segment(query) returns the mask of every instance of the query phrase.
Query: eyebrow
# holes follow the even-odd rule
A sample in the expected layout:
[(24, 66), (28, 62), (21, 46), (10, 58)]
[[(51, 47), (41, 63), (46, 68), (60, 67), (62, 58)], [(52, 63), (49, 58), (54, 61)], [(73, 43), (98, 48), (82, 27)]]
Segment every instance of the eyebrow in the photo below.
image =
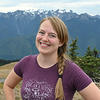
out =
[(39, 31), (45, 31), (43, 29), (39, 29)]

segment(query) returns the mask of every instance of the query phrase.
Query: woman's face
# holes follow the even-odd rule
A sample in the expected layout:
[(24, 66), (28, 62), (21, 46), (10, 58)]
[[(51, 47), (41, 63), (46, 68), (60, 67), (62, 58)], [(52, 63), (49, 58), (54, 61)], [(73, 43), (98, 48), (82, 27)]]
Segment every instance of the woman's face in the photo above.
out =
[(53, 54), (56, 54), (57, 56), (58, 47), (61, 46), (61, 43), (60, 43), (56, 32), (53, 28), (49, 20), (44, 21), (42, 24), (41, 24), (38, 32), (36, 38), (36, 46), (39, 52), (43, 54), (48, 54), (46, 55), (51, 54), (49, 55)]

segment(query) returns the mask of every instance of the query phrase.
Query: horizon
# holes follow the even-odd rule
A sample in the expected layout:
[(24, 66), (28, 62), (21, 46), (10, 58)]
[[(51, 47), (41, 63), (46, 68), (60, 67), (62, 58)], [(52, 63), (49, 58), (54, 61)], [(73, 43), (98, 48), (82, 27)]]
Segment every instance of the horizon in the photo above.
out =
[(99, 14), (97, 15), (92, 15), (86, 12), (82, 13), (78, 13), (73, 11), (73, 10), (66, 11), (65, 9), (61, 9), (51, 10), (41, 9), (33, 10), (35, 9), (22, 10), (17, 9), (19, 10), (5, 12), (0, 12), (1, 13), (5, 13), (5, 14), (9, 13), (13, 13), (17, 11), (23, 11), (33, 13), (36, 11), (42, 12), (45, 11), (55, 11), (59, 10), (59, 12), (64, 12), (62, 11), (69, 13), (69, 12), (79, 14), (77, 15), (86, 14), (90, 16), (98, 16), (98, 19), (100, 15)]

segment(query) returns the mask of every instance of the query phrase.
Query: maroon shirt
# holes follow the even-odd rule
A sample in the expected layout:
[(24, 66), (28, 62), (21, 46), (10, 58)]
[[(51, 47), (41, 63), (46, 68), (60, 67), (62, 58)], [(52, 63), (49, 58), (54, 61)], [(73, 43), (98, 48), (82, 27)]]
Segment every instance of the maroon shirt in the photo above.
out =
[[(55, 91), (55, 87), (58, 77), (57, 68), (57, 64), (54, 65), (49, 68), (43, 68), (38, 65), (37, 59), (37, 55), (29, 55), (31, 56), (27, 56), (22, 59), (15, 65), (14, 70), (16, 74), (23, 78), (22, 86), (21, 91), (22, 99), (25, 100), (55, 100), (55, 96), (54, 95)], [(78, 92), (79, 91), (83, 89), (89, 85), (92, 81), (80, 68), (76, 64), (71, 61), (65, 61), (65, 68), (63, 76), (63, 83), (65, 98), (65, 100), (72, 100), (73, 96), (77, 89)]]

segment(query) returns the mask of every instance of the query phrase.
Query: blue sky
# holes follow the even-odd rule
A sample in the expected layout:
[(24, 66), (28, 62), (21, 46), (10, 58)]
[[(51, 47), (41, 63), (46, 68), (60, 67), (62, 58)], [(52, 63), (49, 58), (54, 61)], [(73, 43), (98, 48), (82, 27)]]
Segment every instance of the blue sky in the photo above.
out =
[(83, 13), (87, 13), (91, 15), (100, 15), (100, 0), (0, 0), (0, 12), (16, 11), (17, 10), (27, 10), (32, 9), (30, 10), (34, 9), (33, 10), (41, 9), (50, 10), (54, 10), (61, 9), (61, 10), (65, 9), (67, 11), (73, 10), (72, 11), (77, 13), (79, 14)]

